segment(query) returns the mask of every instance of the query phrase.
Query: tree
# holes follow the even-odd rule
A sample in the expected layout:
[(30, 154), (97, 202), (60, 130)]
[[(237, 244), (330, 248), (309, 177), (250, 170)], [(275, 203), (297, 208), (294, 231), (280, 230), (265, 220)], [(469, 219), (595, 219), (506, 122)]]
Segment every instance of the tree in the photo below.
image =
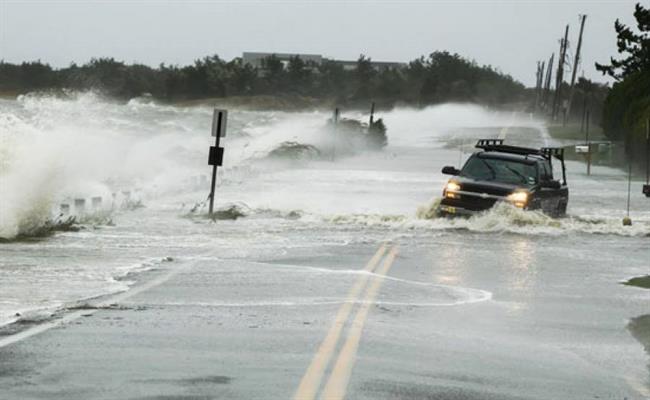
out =
[(311, 71), (307, 64), (298, 56), (290, 57), (287, 68), (288, 72), (288, 77), (291, 88), (295, 91), (303, 93), (309, 91), (310, 77)]
[(262, 60), (263, 73), (266, 81), (270, 87), (273, 92), (277, 92), (281, 86), (285, 73), (284, 69), (284, 65), (280, 59), (274, 55), (270, 55), (272, 56), (267, 57)]
[(611, 57), (611, 65), (604, 65), (596, 64), (596, 68), (604, 74), (610, 75), (617, 80), (608, 94), (604, 104), (602, 124), (605, 133), (609, 138), (624, 141), (626, 149), (626, 153), (638, 162), (644, 159), (645, 124), (650, 115), (650, 10), (636, 4), (634, 13), (640, 33), (636, 33), (616, 20), (615, 27), (617, 35), (618, 53), (624, 57), (618, 60)]
[(619, 81), (632, 74), (641, 71), (650, 71), (650, 8), (643, 8), (640, 3), (636, 3), (634, 15), (637, 22), (637, 27), (640, 32), (636, 33), (630, 28), (621, 23), (618, 19), (615, 22), (615, 28), (617, 35), (617, 41), (618, 53), (624, 57), (620, 59), (610, 58), (610, 65), (605, 65), (596, 63), (596, 69), (606, 75), (608, 75)]
[(358, 58), (355, 71), (358, 87), (355, 97), (360, 98), (368, 98), (371, 93), (371, 82), (376, 72), (372, 66), (371, 59), (362, 54)]

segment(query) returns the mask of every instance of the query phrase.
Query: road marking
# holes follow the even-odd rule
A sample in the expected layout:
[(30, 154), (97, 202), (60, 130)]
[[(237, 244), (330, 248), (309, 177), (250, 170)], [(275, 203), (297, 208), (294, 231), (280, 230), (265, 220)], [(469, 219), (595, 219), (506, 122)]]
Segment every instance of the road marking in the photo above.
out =
[[(339, 309), (332, 325), (325, 338), (318, 349), (304, 375), (294, 396), (295, 400), (309, 400), (314, 399), (325, 371), (332, 357), (342, 331), (344, 326), (359, 295), (364, 288), (369, 278), (370, 274), (362, 274), (355, 283), (348, 293), (346, 300)], [(367, 264), (363, 271), (368, 272), (372, 272), (384, 255), (387, 246), (383, 243)]]
[[(321, 395), (321, 399), (334, 400), (339, 400), (344, 398), (355, 361), (364, 325), (368, 315), (370, 308), (374, 303), (375, 299), (384, 280), (383, 276), (377, 276), (368, 289), (363, 303), (351, 325), (348, 337), (340, 352), (329, 379)], [(381, 268), (376, 274), (385, 276), (393, 264), (399, 250), (395, 247), (390, 252), (386, 258)]]
[[(65, 315), (61, 318), (39, 324), (33, 327), (5, 337), (0, 339), (0, 348), (7, 346), (26, 339), (56, 327), (73, 321), (83, 316), (88, 316), (96, 313), (100, 309), (87, 309), (72, 312)], [(93, 305), (99, 308), (108, 306), (112, 304), (118, 303), (162, 284), (174, 276), (181, 272), (185, 268), (177, 268), (162, 276), (143, 284), (108, 297)]]

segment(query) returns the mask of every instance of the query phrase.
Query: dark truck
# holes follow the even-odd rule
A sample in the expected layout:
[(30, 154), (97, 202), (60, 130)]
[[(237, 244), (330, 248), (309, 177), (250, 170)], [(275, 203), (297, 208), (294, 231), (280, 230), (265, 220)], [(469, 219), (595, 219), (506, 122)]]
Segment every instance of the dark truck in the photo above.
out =
[[(553, 217), (565, 216), (567, 208), (569, 193), (566, 181), (566, 173), (563, 148), (545, 148), (537, 149), (505, 145), (501, 139), (480, 139), (475, 147), (482, 150), (472, 154), (460, 171), (450, 165), (442, 168), (442, 173), (454, 176), (447, 182), (438, 211), (441, 216), (468, 216), (489, 209), (499, 201), (505, 201), (519, 208), (529, 210), (540, 210)], [(554, 179), (552, 158), (560, 161), (562, 169), (562, 181)]]

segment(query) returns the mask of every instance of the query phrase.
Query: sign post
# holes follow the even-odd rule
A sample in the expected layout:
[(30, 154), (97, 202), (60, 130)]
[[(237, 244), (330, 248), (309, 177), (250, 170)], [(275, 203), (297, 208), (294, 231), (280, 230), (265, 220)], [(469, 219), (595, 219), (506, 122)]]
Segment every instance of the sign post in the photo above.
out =
[(331, 158), (333, 162), (335, 160), (336, 148), (337, 132), (339, 116), (339, 108), (335, 108), (333, 118), (333, 128), (332, 149), (332, 153)]
[(646, 197), (650, 197), (650, 118), (645, 120), (645, 143), (646, 141), (645, 148), (645, 185), (643, 185), (643, 193)]
[(587, 156), (587, 175), (590, 175), (591, 171), (592, 153), (591, 144), (589, 141), (589, 136), (590, 114), (590, 110), (587, 110), (586, 115), (585, 125), (586, 131), (585, 129), (586, 135), (586, 143), (588, 147)]
[(214, 208), (215, 189), (217, 176), (217, 167), (223, 165), (224, 148), (219, 146), (221, 137), (225, 137), (226, 132), (227, 114), (227, 110), (214, 109), (211, 134), (215, 139), (215, 145), (210, 147), (209, 151), (208, 164), (213, 166), (211, 188), (209, 198), (210, 198), (209, 209), (209, 215), (212, 216)]

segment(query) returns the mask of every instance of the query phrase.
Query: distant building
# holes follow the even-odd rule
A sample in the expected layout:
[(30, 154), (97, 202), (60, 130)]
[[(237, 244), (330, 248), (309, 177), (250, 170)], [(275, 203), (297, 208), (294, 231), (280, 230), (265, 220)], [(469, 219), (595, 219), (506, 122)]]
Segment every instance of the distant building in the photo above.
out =
[(274, 56), (278, 59), (286, 66), (291, 58), (298, 57), (306, 63), (314, 63), (319, 66), (322, 62), (323, 58), (321, 55), (313, 54), (285, 53), (276, 53), (254, 52), (244, 52), (242, 57), (243, 64), (248, 64), (256, 68), (263, 68), (263, 60), (269, 57)]
[[(407, 63), (393, 62), (375, 61), (371, 61), (370, 64), (375, 71), (382, 72), (386, 70), (395, 69), (400, 69), (405, 68), (409, 65)], [(357, 60), (346, 61), (344, 60), (328, 60), (342, 66), (344, 70), (349, 71), (357, 69)]]
[[(344, 70), (349, 71), (355, 70), (357, 66), (357, 60), (350, 61), (329, 59), (317, 54), (283, 53), (253, 52), (243, 52), (242, 59), (243, 64), (248, 64), (257, 69), (259, 75), (264, 76), (264, 71), (263, 60), (269, 57), (274, 56), (281, 61), (285, 68), (286, 68), (291, 58), (298, 57), (307, 64), (316, 65), (321, 65), (324, 61), (333, 62), (342, 66)], [(392, 69), (401, 69), (407, 67), (408, 63), (377, 61), (371, 61), (371, 65), (373, 69), (379, 72)]]

